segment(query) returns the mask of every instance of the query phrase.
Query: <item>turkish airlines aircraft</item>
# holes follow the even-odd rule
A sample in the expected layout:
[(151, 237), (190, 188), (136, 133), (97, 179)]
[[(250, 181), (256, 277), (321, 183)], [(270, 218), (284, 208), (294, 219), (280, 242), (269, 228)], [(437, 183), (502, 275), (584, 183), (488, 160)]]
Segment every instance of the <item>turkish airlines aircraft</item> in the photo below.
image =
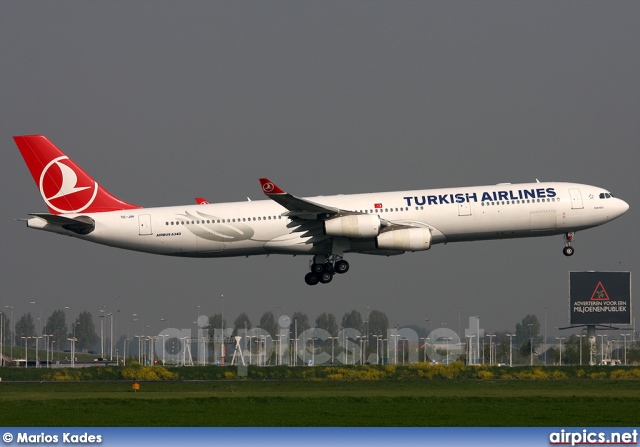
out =
[(108, 192), (43, 135), (13, 137), (51, 213), (31, 213), (26, 226), (114, 247), (157, 254), (190, 257), (221, 257), (275, 254), (295, 255), (306, 254), (313, 256), (305, 280), (308, 285), (331, 282), (335, 273), (344, 274), (350, 269), (343, 257), (346, 252), (389, 256), (411, 251), (428, 250), (432, 245), (453, 242), (558, 235), (565, 234), (563, 254), (570, 256), (575, 252), (571, 244), (575, 232), (604, 224), (624, 214), (629, 205), (602, 188), (582, 184), (549, 182), (527, 183), (300, 198), (284, 191), (266, 178), (260, 179), (262, 190), (270, 200), (212, 204), (201, 198), (197, 199), (198, 204), (153, 208), (145, 208), (122, 201)]

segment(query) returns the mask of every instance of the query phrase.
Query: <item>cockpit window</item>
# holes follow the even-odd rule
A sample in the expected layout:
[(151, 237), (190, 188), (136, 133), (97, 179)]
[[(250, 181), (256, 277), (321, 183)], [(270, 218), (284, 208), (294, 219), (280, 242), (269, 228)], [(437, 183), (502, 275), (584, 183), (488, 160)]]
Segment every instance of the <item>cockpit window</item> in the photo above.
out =
[(600, 193), (599, 196), (600, 199), (608, 198), (612, 198), (614, 197), (613, 194), (606, 192), (608, 193)]

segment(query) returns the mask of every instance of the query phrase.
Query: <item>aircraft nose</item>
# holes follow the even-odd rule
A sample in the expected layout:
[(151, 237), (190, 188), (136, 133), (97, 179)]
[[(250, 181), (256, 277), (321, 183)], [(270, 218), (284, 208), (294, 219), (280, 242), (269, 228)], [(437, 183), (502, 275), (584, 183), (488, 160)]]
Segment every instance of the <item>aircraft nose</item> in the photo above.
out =
[(628, 211), (629, 207), (628, 203), (623, 200), (619, 199), (619, 205), (620, 215), (621, 215)]

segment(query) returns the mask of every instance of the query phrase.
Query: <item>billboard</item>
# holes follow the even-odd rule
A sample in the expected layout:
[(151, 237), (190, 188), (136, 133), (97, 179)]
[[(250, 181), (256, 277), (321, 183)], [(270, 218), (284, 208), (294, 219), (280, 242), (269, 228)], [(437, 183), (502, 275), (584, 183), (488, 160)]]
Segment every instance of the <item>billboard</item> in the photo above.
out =
[(631, 324), (631, 272), (589, 272), (569, 272), (569, 317), (571, 325), (596, 325)]

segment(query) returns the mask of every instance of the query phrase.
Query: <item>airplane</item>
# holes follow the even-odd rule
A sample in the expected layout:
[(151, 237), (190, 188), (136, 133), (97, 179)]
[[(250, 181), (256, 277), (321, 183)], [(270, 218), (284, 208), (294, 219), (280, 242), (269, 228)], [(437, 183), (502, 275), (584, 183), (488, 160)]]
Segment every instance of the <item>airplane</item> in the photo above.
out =
[(32, 213), (26, 221), (27, 227), (52, 232), (118, 248), (163, 255), (204, 258), (281, 254), (286, 255), (311, 255), (308, 272), (304, 278), (308, 285), (331, 282), (335, 274), (345, 274), (351, 266), (343, 257), (348, 253), (390, 256), (430, 249), (432, 245), (453, 242), (564, 235), (563, 255), (572, 256), (575, 232), (602, 225), (624, 214), (629, 208), (628, 204), (600, 187), (567, 182), (503, 183), (494, 185), (326, 196), (303, 198), (287, 193), (267, 178), (260, 178), (261, 189), (269, 200), (209, 204), (199, 198), (191, 205), (145, 208), (126, 202), (112, 195), (43, 135), (14, 136), (16, 143), (50, 212)]

